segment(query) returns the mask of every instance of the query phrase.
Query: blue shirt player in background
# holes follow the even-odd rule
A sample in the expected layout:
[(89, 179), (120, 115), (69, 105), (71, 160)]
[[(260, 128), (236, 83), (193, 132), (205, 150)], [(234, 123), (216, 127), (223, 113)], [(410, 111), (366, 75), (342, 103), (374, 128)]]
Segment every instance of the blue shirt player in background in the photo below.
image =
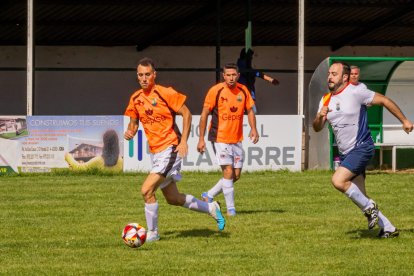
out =
[[(251, 49), (245, 50), (247, 49), (243, 48), (240, 53), (239, 59), (237, 61), (237, 65), (240, 71), (240, 76), (238, 82), (246, 86), (249, 90), (254, 101), (256, 102), (256, 93), (255, 84), (256, 76), (264, 80), (269, 82), (274, 85), (278, 85), (279, 81), (275, 78), (273, 78), (259, 71), (252, 68), (252, 62), (254, 51)], [(256, 104), (253, 108), (254, 113), (257, 114), (257, 107)]]

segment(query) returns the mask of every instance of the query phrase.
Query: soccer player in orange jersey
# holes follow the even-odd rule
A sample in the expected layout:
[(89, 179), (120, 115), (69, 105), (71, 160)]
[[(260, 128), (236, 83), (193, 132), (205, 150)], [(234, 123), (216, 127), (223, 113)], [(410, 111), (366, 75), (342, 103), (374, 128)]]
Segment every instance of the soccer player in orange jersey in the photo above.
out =
[(200, 131), (200, 135), (197, 149), (200, 153), (204, 152), (206, 146), (204, 136), (206, 129), (208, 114), (212, 115), (208, 136), (208, 140), (212, 142), (218, 164), (221, 166), (223, 176), (209, 191), (202, 194), (203, 201), (212, 202), (214, 197), (223, 192), (225, 198), (227, 209), (227, 213), (230, 217), (236, 215), (236, 211), (234, 199), (234, 189), (233, 185), (240, 177), (244, 159), (242, 146), (243, 134), (243, 116), (245, 111), (247, 111), (249, 125), (251, 126), (250, 138), (255, 145), (258, 141), (259, 137), (256, 126), (256, 118), (253, 110), (254, 102), (248, 89), (243, 85), (237, 82), (240, 75), (239, 70), (236, 64), (231, 63), (225, 65), (223, 69), (223, 74), (224, 82), (215, 85), (209, 89), (205, 99), (199, 125)]
[[(180, 173), (182, 158), (188, 154), (187, 140), (189, 135), (192, 115), (185, 104), (186, 96), (169, 87), (165, 87), (155, 84), (156, 73), (153, 61), (148, 58), (143, 58), (138, 62), (137, 75), (141, 88), (132, 95), (124, 115), (131, 117), (127, 130), (123, 133), (126, 140), (132, 139), (137, 132), (140, 120), (148, 140), (152, 163), (152, 169), (142, 185), (141, 192), (145, 202), (145, 213), (147, 225), (147, 243), (161, 239), (158, 232), (158, 202), (155, 195), (157, 188), (159, 187), (168, 203), (172, 205), (182, 206), (192, 210), (209, 214), (216, 220), (219, 231), (223, 230), (225, 226), (225, 220), (221, 212), (219, 204), (215, 202), (207, 203), (198, 199), (191, 195), (179, 193), (176, 182), (181, 179)], [(183, 116), (183, 125), (182, 134), (175, 123), (176, 114)]]

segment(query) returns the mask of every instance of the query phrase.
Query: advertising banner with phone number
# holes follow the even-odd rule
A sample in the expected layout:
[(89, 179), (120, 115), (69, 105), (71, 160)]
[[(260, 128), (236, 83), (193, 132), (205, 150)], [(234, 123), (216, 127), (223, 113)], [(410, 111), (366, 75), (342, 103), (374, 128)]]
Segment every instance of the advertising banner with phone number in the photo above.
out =
[(0, 116), (0, 173), (19, 172), (49, 172), (55, 168), (63, 168), (84, 170), (99, 166), (103, 162), (97, 162), (101, 156), (104, 149), (104, 143), (103, 138), (106, 133), (112, 133), (111, 142), (116, 144), (117, 151), (120, 159), (122, 158), (123, 146), (122, 136), (123, 134), (123, 116)]
[[(55, 169), (66, 170), (100, 170), (112, 172), (146, 172), (150, 171), (152, 165), (146, 137), (141, 125), (135, 137), (129, 141), (123, 140), (123, 134), (128, 125), (129, 118), (124, 116), (0, 116), (0, 174), (17, 172), (50, 172)], [(301, 171), (302, 135), (302, 117), (294, 115), (258, 115), (257, 120), (257, 127), (260, 137), (259, 143), (255, 144), (248, 140), (250, 128), (245, 115), (243, 128), (244, 138), (243, 144), (244, 156), (243, 170), (255, 171), (260, 170), (272, 170), (287, 169), (293, 171)], [(198, 125), (200, 116), (194, 115), (192, 122), (190, 136), (188, 141), (189, 149), (188, 155), (183, 159), (182, 170), (195, 171), (219, 170), (211, 143), (205, 137), (207, 148), (203, 154), (197, 153), (197, 145), (199, 138), (199, 129)], [(177, 126), (182, 129), (182, 117), (177, 116)]]

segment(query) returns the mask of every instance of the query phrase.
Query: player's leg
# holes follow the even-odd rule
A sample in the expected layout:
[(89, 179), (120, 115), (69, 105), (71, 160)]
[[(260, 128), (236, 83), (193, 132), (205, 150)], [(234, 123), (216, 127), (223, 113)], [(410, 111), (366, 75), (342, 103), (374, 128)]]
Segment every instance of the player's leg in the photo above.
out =
[(141, 191), (145, 204), (145, 214), (147, 225), (147, 242), (151, 242), (154, 241), (159, 240), (158, 227), (158, 212), (159, 206), (155, 194), (156, 191), (161, 182), (166, 178), (158, 174), (154, 173), (150, 173), (145, 180), (142, 186)]
[(233, 183), (237, 182), (240, 179), (241, 175), (242, 168), (234, 168), (233, 173)]
[(378, 221), (378, 212), (377, 205), (365, 195), (357, 185), (351, 181), (359, 178), (354, 176), (356, 175), (346, 167), (340, 166), (335, 172), (332, 178), (332, 182), (335, 188), (343, 193), (355, 204), (362, 210), (367, 217), (369, 221), (369, 229), (371, 229), (375, 226)]
[[(223, 178), (220, 178), (218, 182), (209, 190), (207, 192), (203, 192), (201, 195), (202, 199), (206, 202), (212, 202), (216, 196), (220, 194), (223, 190)], [(241, 167), (240, 169), (236, 168), (235, 170), (234, 168), (233, 179), (233, 184), (240, 178), (241, 172)]]
[(378, 223), (378, 208), (377, 204), (366, 196), (365, 183), (363, 176), (365, 173), (366, 166), (375, 153), (375, 149), (373, 144), (367, 143), (366, 144), (362, 144), (344, 156), (341, 156), (341, 163), (339, 168), (335, 172), (332, 181), (335, 187), (349, 197), (364, 213), (368, 219), (368, 226), (370, 230)]
[(216, 184), (206, 192), (203, 192), (201, 195), (202, 199), (206, 202), (213, 202), (214, 198), (222, 192), (222, 179), (224, 178), (220, 178)]
[(340, 166), (335, 172), (332, 177), (332, 183), (335, 188), (341, 192), (347, 195), (358, 207), (363, 208), (369, 205), (369, 200), (359, 188), (356, 184), (352, 183), (350, 180), (354, 178), (355, 174), (348, 169), (344, 167)]
[(227, 211), (231, 210), (233, 211), (230, 211), (235, 213), (234, 192), (233, 172), (234, 170), (232, 166), (233, 165), (222, 165), (223, 178), (222, 180), (223, 190), (223, 194), (225, 199), (227, 210)]
[(151, 154), (152, 168), (150, 173), (146, 180), (145, 180), (141, 190), (145, 203), (145, 211), (147, 223), (147, 240), (148, 242), (159, 240), (158, 227), (158, 203), (155, 196), (155, 193), (158, 187), (164, 188), (165, 184), (170, 182), (172, 178), (172, 173), (178, 179), (180, 178), (179, 171), (181, 164), (181, 159), (175, 151), (175, 146), (170, 146), (161, 152), (153, 154)]
[[(231, 148), (229, 144), (221, 143), (212, 143), (213, 150), (215, 154), (217, 162), (220, 166), (225, 165), (229, 165), (233, 163), (233, 159), (231, 155), (230, 156), (231, 150)], [(206, 192), (203, 192), (201, 195), (202, 199), (207, 202), (212, 202), (216, 196), (220, 194), (223, 190), (223, 177), (218, 180), (218, 181), (215, 185)]]
[(181, 171), (182, 158), (177, 155), (175, 151), (175, 147), (171, 147), (160, 154), (162, 162), (158, 163), (157, 169), (165, 178), (163, 182), (160, 185), (163, 194), (169, 204), (185, 207), (195, 211), (208, 213), (215, 218), (220, 231), (224, 229), (225, 225), (225, 220), (221, 213), (219, 204), (216, 202), (207, 203), (200, 200), (191, 195), (187, 195), (179, 192), (176, 183), (181, 180), (180, 169)]
[(162, 183), (161, 188), (164, 196), (169, 204), (177, 206), (181, 206), (189, 209), (195, 211), (209, 214), (216, 220), (218, 227), (220, 231), (224, 229), (225, 225), (225, 220), (221, 212), (220, 205), (215, 201), (210, 203), (197, 199), (193, 195), (180, 193), (178, 189), (175, 181), (170, 180), (168, 184), (164, 185)]
[(180, 193), (177, 187), (176, 182), (171, 180), (169, 184), (162, 188), (160, 188), (168, 204), (178, 206), (182, 206), (191, 210), (197, 211), (199, 212), (208, 213), (209, 211), (208, 203), (200, 200), (191, 195), (187, 194)]
[(380, 211), (378, 213), (378, 224), (380, 228), (380, 233), (379, 231), (378, 237), (383, 238), (387, 238), (396, 237), (399, 235), (399, 231), (384, 214)]
[(378, 207), (374, 200), (373, 200), (367, 195), (365, 185), (365, 172), (363, 172), (363, 173), (355, 177), (351, 180), (351, 183), (356, 185), (363, 194), (369, 199), (370, 205), (372, 207), (365, 209), (365, 210), (361, 208), (368, 221), (368, 228), (371, 229), (376, 226), (377, 221), (379, 224), (379, 216), (380, 210), (379, 212)]
[[(232, 182), (228, 181), (225, 185), (223, 182), (223, 193), (225, 197), (227, 209), (227, 215), (231, 216), (235, 216), (236, 214), (235, 199), (234, 183), (240, 178), (244, 160), (243, 150), (241, 142), (235, 144), (231, 144), (231, 154), (233, 158), (232, 175)], [(230, 177), (230, 173), (229, 175), (226, 177)]]
[(369, 197), (366, 192), (365, 183), (365, 173), (359, 175), (354, 177), (354, 178), (350, 181), (355, 184), (366, 197), (369, 198)]
[(241, 170), (240, 168), (233, 168), (233, 180), (232, 182), (228, 181), (229, 182), (225, 181), (226, 184), (223, 185), (223, 193), (225, 198), (227, 210), (227, 215), (230, 216), (234, 216), (236, 215), (236, 211), (234, 195), (234, 183), (240, 178)]
[(239, 180), (241, 176), (241, 173), (244, 162), (244, 153), (241, 141), (240, 143), (232, 144), (233, 164), (233, 169), (234, 167), (233, 174), (233, 182), (235, 182)]
[[(379, 232), (378, 236), (382, 238), (386, 238), (395, 237), (399, 235), (399, 231), (381, 211), (378, 211), (378, 224), (380, 228), (380, 232)], [(369, 198), (367, 195), (365, 187), (365, 173), (361, 175), (360, 175), (352, 180), (352, 182), (358, 186), (361, 191), (366, 196)], [(366, 215), (368, 220), (368, 226), (370, 223), (370, 219), (371, 217)], [(370, 201), (371, 203), (375, 204), (375, 203), (371, 198)]]

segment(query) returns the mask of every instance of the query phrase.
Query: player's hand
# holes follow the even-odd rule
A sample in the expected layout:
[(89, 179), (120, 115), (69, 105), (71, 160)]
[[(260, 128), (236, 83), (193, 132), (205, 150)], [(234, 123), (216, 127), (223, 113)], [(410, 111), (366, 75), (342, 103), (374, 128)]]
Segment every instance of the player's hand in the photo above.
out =
[(270, 82), (274, 85), (279, 85), (279, 81), (277, 79), (273, 78), (273, 80), (272, 78)]
[(403, 123), (403, 127), (402, 125), (404, 131), (408, 134), (412, 131), (413, 131), (413, 123), (411, 121), (407, 120), (406, 119)]
[(249, 137), (253, 144), (255, 144), (259, 141), (259, 137), (258, 133), (256, 129), (252, 129), (250, 132)]
[(135, 135), (137, 133), (129, 129), (127, 130), (126, 130), (124, 134), (124, 138), (127, 140), (129, 140), (133, 138)]
[(188, 154), (188, 144), (185, 142), (181, 142), (176, 148), (174, 152), (178, 152), (178, 155), (183, 158)]
[(203, 140), (199, 140), (197, 147), (197, 151), (200, 153), (204, 153), (205, 152), (206, 144), (205, 146), (205, 141)]
[(329, 111), (330, 112), (333, 110), (330, 110), (328, 106), (323, 106), (319, 112), (319, 117), (326, 117)]

